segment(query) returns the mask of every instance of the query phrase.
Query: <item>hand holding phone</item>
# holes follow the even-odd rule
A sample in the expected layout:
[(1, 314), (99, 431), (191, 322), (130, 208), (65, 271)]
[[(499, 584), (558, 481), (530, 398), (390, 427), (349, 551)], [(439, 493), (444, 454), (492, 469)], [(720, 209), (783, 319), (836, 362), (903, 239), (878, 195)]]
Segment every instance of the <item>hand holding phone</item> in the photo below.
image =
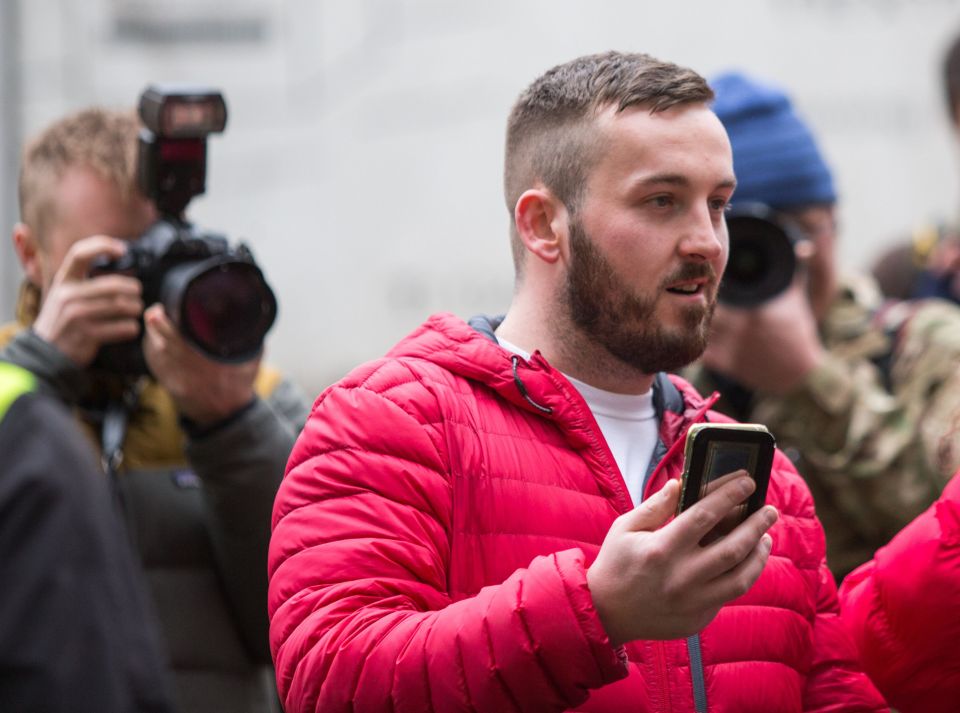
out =
[(775, 448), (775, 441), (771, 433), (762, 424), (734, 424), (705, 423), (692, 425), (687, 434), (683, 474), (681, 478), (681, 492), (677, 510), (678, 515), (728, 479), (724, 476), (743, 470), (757, 483), (753, 494), (736, 508), (703, 539), (702, 544), (707, 544), (727, 534), (754, 512), (760, 509), (765, 502)]
[(766, 532), (779, 518), (776, 509), (768, 505), (761, 508), (719, 541), (705, 547), (703, 543), (723, 520), (738, 518), (743, 503), (754, 493), (757, 484), (737, 469), (732, 476), (723, 476), (708, 483), (706, 496), (690, 505), (691, 512), (675, 517), (680, 499), (680, 480), (671, 480), (636, 507), (615, 519), (595, 559), (587, 571), (587, 583), (602, 624), (614, 646), (637, 639), (670, 639), (683, 638), (703, 629), (726, 603), (746, 593), (761, 574), (771, 551), (772, 539)]

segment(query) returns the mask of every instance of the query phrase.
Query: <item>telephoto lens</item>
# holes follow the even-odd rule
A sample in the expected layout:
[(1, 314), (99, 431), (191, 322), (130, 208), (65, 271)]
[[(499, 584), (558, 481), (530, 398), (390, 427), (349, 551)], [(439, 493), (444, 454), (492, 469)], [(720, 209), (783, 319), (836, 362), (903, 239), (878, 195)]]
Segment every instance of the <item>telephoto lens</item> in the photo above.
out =
[(181, 264), (170, 270), (164, 277), (159, 299), (185, 339), (211, 358), (226, 362), (242, 362), (254, 357), (262, 347), (264, 337), (276, 318), (277, 306), (274, 294), (264, 279), (261, 270), (251, 261), (241, 261), (236, 254), (219, 254), (199, 262)]
[(797, 265), (796, 245), (800, 238), (795, 229), (788, 223), (778, 218), (775, 212), (766, 205), (758, 203), (733, 204), (726, 218), (729, 236), (729, 259), (719, 290), (718, 299), (723, 303), (737, 307), (755, 307), (777, 296), (787, 289), (793, 280)]

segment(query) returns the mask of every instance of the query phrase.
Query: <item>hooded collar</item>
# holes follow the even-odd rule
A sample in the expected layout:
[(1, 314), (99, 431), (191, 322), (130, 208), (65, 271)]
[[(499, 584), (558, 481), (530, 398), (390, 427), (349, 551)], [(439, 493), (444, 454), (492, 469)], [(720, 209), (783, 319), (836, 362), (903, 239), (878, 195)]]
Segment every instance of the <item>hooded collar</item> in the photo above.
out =
[[(387, 354), (389, 358), (426, 360), (462, 378), (483, 384), (511, 404), (550, 420), (563, 430), (572, 447), (587, 454), (605, 475), (604, 483), (619, 510), (626, 512), (632, 505), (609, 449), (588, 406), (576, 388), (537, 351), (527, 361), (500, 346), (493, 331), (503, 318), (474, 317), (467, 323), (451, 314), (442, 313), (431, 317)], [(655, 375), (653, 401), (659, 424), (659, 438), (645, 481), (645, 493), (661, 486), (670, 472), (679, 472), (686, 429), (693, 423), (704, 420), (708, 410), (718, 395), (705, 400), (685, 380), (659, 372)]]
[[(527, 361), (500, 346), (494, 331), (503, 320), (503, 316), (476, 316), (465, 322), (451, 314), (442, 313), (434, 315), (391, 350), (386, 356), (400, 358), (407, 357), (422, 358), (464, 378), (483, 383), (508, 401), (528, 410), (556, 417), (567, 412), (571, 403), (580, 404), (582, 398), (569, 381), (537, 351)], [(686, 420), (710, 406), (685, 380), (660, 372), (654, 378), (654, 405), (660, 422)]]

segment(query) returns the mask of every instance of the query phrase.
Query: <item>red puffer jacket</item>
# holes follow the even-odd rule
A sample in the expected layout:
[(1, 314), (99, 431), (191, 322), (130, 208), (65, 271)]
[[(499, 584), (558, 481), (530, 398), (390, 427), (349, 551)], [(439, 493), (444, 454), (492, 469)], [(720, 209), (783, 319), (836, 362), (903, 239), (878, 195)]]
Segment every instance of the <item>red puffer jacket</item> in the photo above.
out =
[[(839, 623), (835, 585), (824, 563), (824, 540), (808, 491), (785, 457), (778, 453), (768, 499), (780, 509), (771, 558), (751, 592), (724, 608), (701, 634), (686, 641), (637, 641), (618, 651), (611, 648), (591, 600), (585, 574), (614, 518), (632, 507), (626, 487), (594, 419), (578, 392), (538, 354), (524, 362), (457, 318), (441, 315), (430, 319), (382, 360), (361, 367), (322, 394), (293, 452), (275, 505), (269, 562), (271, 639), (281, 694), (287, 713), (310, 711), (695, 711), (735, 712), (887, 710), (853, 658), (853, 646)], [(649, 495), (680, 474), (684, 429), (706, 416), (720, 420), (687, 384), (660, 376), (654, 391), (661, 421), (660, 462), (646, 487)]]
[(876, 553), (876, 557), (847, 576), (841, 587), (842, 618), (858, 644), (867, 673), (895, 707), (904, 713), (956, 713), (960, 708), (960, 537), (960, 473), (957, 473), (934, 504)]

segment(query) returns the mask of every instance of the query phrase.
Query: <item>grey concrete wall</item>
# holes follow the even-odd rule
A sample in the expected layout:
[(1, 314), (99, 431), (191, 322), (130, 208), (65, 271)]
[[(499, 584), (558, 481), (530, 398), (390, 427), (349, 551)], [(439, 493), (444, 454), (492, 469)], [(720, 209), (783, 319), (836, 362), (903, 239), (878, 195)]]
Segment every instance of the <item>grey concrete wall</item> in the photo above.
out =
[[(23, 97), (15, 118), (30, 134), (61, 113), (92, 103), (131, 104), (147, 81), (193, 81), (223, 87), (231, 110), (226, 134), (211, 139), (208, 195), (196, 201), (190, 214), (197, 223), (248, 239), (278, 292), (282, 315), (269, 341), (269, 357), (314, 393), (358, 362), (377, 356), (434, 310), (447, 310), (462, 315), (503, 310), (509, 302), (512, 276), (500, 183), (504, 119), (516, 94), (542, 70), (577, 55), (611, 48), (646, 51), (709, 73), (740, 66), (789, 85), (801, 110), (817, 129), (839, 179), (844, 230), (839, 252), (845, 265), (860, 267), (896, 236), (920, 220), (953, 215), (958, 204), (956, 149), (939, 98), (939, 63), (944, 44), (960, 26), (960, 6), (952, 0), (793, 0), (529, 2), (498, 0), (474, 3), (433, 0), (181, 0), (161, 3), (137, 0), (21, 0), (18, 28), (2, 27), (21, 38), (19, 72)], [(15, 281), (4, 277), (3, 296), (9, 300)]]

